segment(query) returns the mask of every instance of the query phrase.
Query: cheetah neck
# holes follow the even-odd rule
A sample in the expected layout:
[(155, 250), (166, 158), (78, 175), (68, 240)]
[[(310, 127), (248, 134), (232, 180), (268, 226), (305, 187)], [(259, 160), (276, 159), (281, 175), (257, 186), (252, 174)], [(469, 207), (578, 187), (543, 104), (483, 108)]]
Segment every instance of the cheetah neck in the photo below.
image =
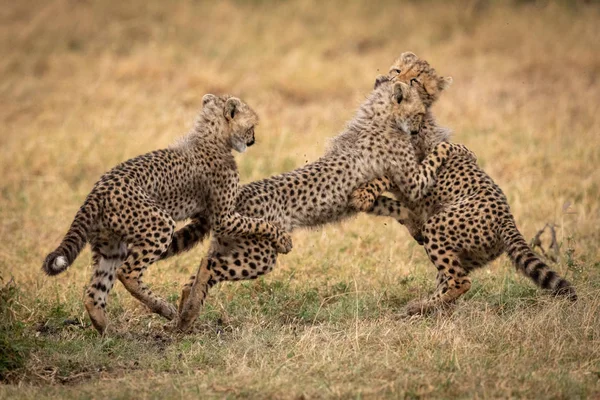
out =
[(428, 111), (423, 122), (423, 125), (418, 135), (412, 141), (416, 151), (424, 158), (428, 154), (433, 151), (438, 144), (442, 142), (449, 142), (452, 133), (450, 129), (438, 125), (434, 117), (430, 111)]
[(231, 152), (232, 146), (228, 135), (225, 131), (229, 128), (223, 118), (217, 118), (212, 115), (208, 115), (201, 113), (196, 120), (194, 127), (185, 135), (179, 139), (170, 147), (179, 149), (196, 150), (204, 152), (207, 146), (216, 146), (220, 149), (227, 152)]

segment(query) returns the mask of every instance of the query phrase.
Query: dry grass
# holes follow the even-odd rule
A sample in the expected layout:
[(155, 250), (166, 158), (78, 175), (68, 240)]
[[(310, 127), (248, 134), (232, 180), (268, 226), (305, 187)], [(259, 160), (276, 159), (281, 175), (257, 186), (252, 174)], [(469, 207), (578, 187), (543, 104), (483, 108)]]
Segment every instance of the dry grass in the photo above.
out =
[[(600, 394), (600, 230), (600, 159), (598, 106), (600, 102), (600, 10), (597, 5), (533, 2), (515, 4), (472, 1), (451, 5), (435, 2), (382, 3), (297, 1), (284, 4), (268, 2), (165, 2), (151, 1), (78, 2), (62, 1), (6, 3), (0, 11), (0, 161), (0, 273), (5, 285), (0, 294), (0, 344), (2, 348), (0, 397), (165, 398), (219, 397), (284, 398), (313, 397), (458, 397), (597, 398)], [(101, 173), (125, 158), (166, 146), (190, 127), (203, 93), (234, 92), (254, 106), (262, 117), (257, 146), (238, 158), (244, 182), (294, 168), (321, 155), (327, 139), (340, 130), (379, 73), (406, 49), (430, 60), (440, 73), (454, 76), (455, 83), (435, 108), (439, 121), (455, 129), (455, 139), (477, 152), (481, 164), (506, 192), (522, 232), (530, 238), (547, 222), (557, 222), (562, 259), (553, 267), (573, 281), (582, 298), (575, 306), (551, 299), (515, 272), (505, 257), (474, 275), (474, 287), (453, 313), (408, 321), (395, 317), (405, 302), (434, 288), (434, 272), (423, 253), (398, 224), (365, 216), (317, 231), (294, 233), (295, 251), (279, 260), (278, 269), (261, 281), (222, 285), (214, 289), (193, 334), (175, 338), (162, 331), (162, 319), (149, 314), (119, 286), (112, 292), (108, 311), (112, 322), (108, 337), (99, 339), (89, 324), (81, 300), (90, 273), (88, 249), (68, 272), (52, 280), (39, 271), (44, 255), (56, 246), (89, 189)], [(175, 302), (181, 284), (202, 258), (204, 247), (151, 268), (148, 279), (156, 290)]]

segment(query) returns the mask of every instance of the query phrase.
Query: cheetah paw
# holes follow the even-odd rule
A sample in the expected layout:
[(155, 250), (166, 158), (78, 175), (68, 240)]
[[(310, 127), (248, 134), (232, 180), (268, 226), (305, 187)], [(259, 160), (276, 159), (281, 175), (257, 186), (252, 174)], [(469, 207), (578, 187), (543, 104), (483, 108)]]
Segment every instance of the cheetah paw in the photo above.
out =
[(423, 316), (440, 313), (444, 314), (453, 311), (454, 307), (454, 302), (446, 302), (438, 301), (431, 299), (427, 299), (425, 300), (419, 300), (408, 303), (405, 307), (404, 310), (405, 315), (410, 317), (419, 315)]
[(469, 158), (474, 162), (477, 162), (477, 157), (474, 152), (470, 150), (465, 146), (461, 144), (457, 144), (453, 143), (452, 146), (452, 150), (456, 155), (463, 156)]
[(171, 304), (165, 302), (161, 302), (160, 304), (159, 302), (157, 309), (154, 311), (165, 318), (170, 321), (176, 318), (178, 314), (176, 307)]
[(375, 199), (373, 195), (368, 190), (356, 189), (352, 194), (350, 199), (349, 204), (351, 208), (357, 211), (366, 212), (371, 211), (374, 205)]
[(278, 253), (285, 254), (289, 253), (292, 250), (293, 246), (292, 239), (290, 235), (286, 233), (284, 233), (279, 237), (275, 243), (276, 247)]
[(432, 305), (429, 301), (425, 300), (416, 300), (407, 304), (403, 310), (403, 314), (407, 316), (425, 315), (432, 311)]

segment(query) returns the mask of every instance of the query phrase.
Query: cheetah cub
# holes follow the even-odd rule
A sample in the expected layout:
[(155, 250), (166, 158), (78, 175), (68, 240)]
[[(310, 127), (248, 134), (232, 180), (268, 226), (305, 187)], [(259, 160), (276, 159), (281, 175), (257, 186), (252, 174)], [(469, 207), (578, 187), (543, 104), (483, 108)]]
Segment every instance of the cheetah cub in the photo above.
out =
[[(421, 126), (425, 108), (417, 92), (408, 84), (400, 82), (394, 83), (386, 77), (379, 77), (373, 90), (359, 108), (342, 133), (331, 139), (329, 147), (322, 157), (295, 170), (258, 181), (243, 185), (237, 200), (236, 210), (245, 215), (260, 217), (275, 222), (288, 232), (301, 228), (314, 228), (351, 217), (357, 213), (349, 204), (349, 197), (357, 187), (379, 176), (388, 175), (407, 197), (418, 201), (434, 182), (437, 171), (451, 154), (459, 153), (468, 156), (472, 154), (461, 145), (442, 143), (422, 162), (418, 162), (410, 141), (411, 133), (418, 132)], [(186, 331), (198, 314), (210, 288), (221, 282), (255, 278), (273, 271), (278, 255), (260, 239), (228, 240), (216, 238), (211, 245), (197, 272), (184, 287), (180, 300), (180, 316), (177, 326), (179, 330)], [(187, 247), (185, 238), (176, 233), (174, 243), (181, 242), (180, 248)], [(163, 256), (175, 255), (175, 251), (168, 251)]]
[[(541, 287), (549, 290), (554, 294), (576, 301), (577, 295), (571, 284), (549, 268), (531, 249), (517, 227), (505, 195), (495, 182), (470, 158), (457, 153), (450, 157), (438, 172), (436, 183), (420, 201), (413, 201), (405, 196), (385, 178), (373, 181), (354, 191), (352, 204), (358, 208), (376, 215), (394, 217), (407, 225), (411, 234), (423, 245), (430, 260), (437, 269), (437, 290), (427, 299), (410, 303), (405, 310), (409, 315), (429, 312), (439, 307), (451, 304), (471, 288), (471, 279), (467, 275), (475, 269), (484, 266), (506, 252), (519, 270)], [(442, 80), (428, 63), (411, 53), (406, 53), (391, 67), (390, 74), (397, 80), (421, 81), (419, 92), (423, 102), (433, 103), (439, 95)], [(441, 143), (449, 141), (449, 130), (437, 126), (431, 115), (424, 120), (423, 128), (411, 138), (418, 158), (423, 159)], [(400, 202), (384, 196), (378, 197), (385, 190), (390, 190)]]
[(107, 325), (105, 310), (108, 295), (117, 277), (129, 292), (153, 311), (169, 319), (176, 317), (176, 308), (154, 294), (142, 281), (145, 270), (165, 252), (171, 243), (176, 221), (192, 218), (192, 226), (196, 227), (195, 237), (198, 242), (207, 234), (210, 226), (217, 237), (232, 238), (258, 237), (268, 241), (275, 252), (286, 253), (292, 249), (291, 237), (285, 232), (259, 218), (247, 218), (235, 212), (239, 178), (232, 150), (242, 152), (254, 143), (254, 129), (258, 122), (258, 115), (246, 104), (235, 97), (206, 94), (202, 99), (203, 106), (193, 130), (170, 148), (154, 151), (126, 161), (104, 174), (96, 184), (77, 213), (66, 235), (57, 249), (48, 255), (42, 269), (49, 275), (59, 274), (70, 266), (88, 241), (91, 245), (94, 272), (85, 297), (85, 306), (96, 329), (103, 334)]

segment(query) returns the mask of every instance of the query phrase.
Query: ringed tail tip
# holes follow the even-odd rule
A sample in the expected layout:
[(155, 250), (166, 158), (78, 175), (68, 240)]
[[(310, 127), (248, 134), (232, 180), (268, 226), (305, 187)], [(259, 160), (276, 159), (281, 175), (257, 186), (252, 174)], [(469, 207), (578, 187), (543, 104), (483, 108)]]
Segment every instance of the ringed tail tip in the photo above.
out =
[(51, 253), (45, 260), (42, 268), (45, 273), (50, 276), (56, 275), (62, 272), (68, 268), (69, 264), (67, 259), (65, 256), (56, 254), (57, 253)]

